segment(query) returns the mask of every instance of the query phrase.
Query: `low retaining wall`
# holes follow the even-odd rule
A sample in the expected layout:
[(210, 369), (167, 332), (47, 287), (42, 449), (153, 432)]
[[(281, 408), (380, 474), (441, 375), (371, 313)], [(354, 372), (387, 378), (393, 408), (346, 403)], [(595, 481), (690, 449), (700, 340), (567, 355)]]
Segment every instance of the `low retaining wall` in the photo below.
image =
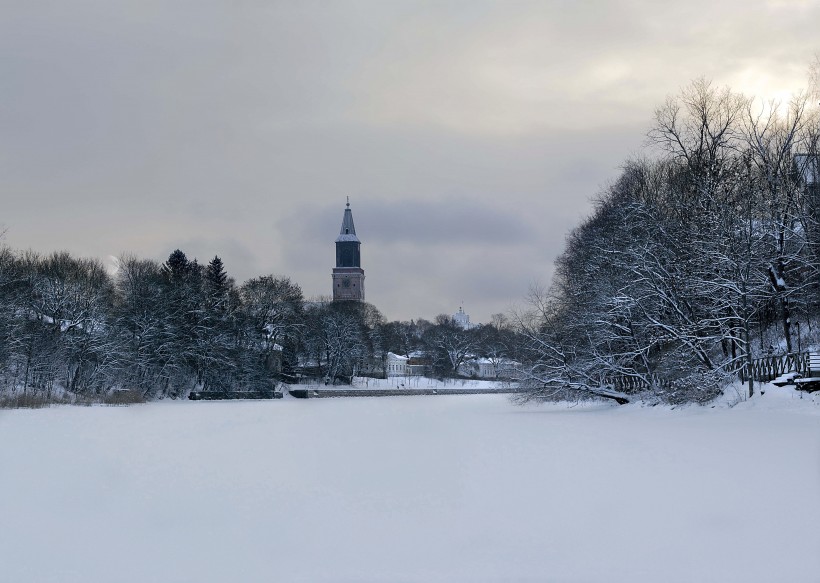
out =
[(192, 391), (189, 396), (189, 400), (226, 400), (249, 399), (255, 400), (266, 399), (279, 399), (283, 398), (283, 393), (279, 391)]
[(298, 398), (322, 398), (345, 397), (376, 397), (399, 396), (442, 395), (488, 394), (510, 394), (523, 392), (523, 389), (515, 388), (458, 388), (390, 389), (350, 389), (317, 387), (311, 388), (289, 389), (289, 395)]

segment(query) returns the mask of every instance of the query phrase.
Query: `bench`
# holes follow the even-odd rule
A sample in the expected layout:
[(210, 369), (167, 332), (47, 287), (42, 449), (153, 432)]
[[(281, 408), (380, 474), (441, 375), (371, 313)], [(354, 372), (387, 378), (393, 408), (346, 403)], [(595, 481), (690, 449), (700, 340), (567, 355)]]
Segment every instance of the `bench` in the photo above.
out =
[(820, 390), (820, 353), (809, 353), (808, 358), (808, 368), (804, 376), (800, 378), (795, 378), (793, 381), (798, 389), (811, 392), (812, 391)]

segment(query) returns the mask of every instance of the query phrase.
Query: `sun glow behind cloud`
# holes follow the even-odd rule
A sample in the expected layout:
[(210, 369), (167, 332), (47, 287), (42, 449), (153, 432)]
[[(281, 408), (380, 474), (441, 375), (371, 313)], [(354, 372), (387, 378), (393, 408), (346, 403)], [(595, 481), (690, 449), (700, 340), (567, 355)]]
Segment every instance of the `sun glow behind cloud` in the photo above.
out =
[[(694, 2), (660, 11), (644, 1), (622, 2), (616, 9), (601, 3), (581, 10), (562, 3), (531, 4), (532, 14), (508, 10), (477, 10), (469, 18), (450, 12), (420, 15), (402, 22), (377, 54), (368, 59), (354, 82), (360, 89), (356, 117), (379, 126), (412, 128), (426, 126), (467, 135), (510, 136), (531, 135), (560, 129), (649, 124), (653, 107), (701, 75), (749, 96), (786, 102), (806, 84), (806, 67), (812, 55), (797, 40), (786, 36), (774, 51), (761, 37), (782, 37), (784, 32), (805, 24), (800, 20), (820, 15), (816, 7), (801, 3), (796, 11), (780, 4), (764, 4), (744, 11), (732, 6)], [(716, 27), (717, 22), (737, 22), (737, 28)]]
[(734, 90), (758, 101), (767, 103), (771, 102), (781, 107), (788, 106), (793, 99), (805, 93), (807, 84), (807, 67), (802, 68), (785, 66), (781, 69), (763, 68), (750, 65), (739, 71), (727, 76), (725, 83)]

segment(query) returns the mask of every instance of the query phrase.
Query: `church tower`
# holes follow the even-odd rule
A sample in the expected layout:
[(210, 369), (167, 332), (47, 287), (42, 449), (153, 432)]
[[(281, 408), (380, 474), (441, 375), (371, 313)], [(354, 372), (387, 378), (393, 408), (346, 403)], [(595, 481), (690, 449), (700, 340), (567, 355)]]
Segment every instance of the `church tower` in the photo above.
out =
[(364, 282), (365, 278), (364, 271), (361, 267), (360, 250), (360, 241), (356, 235), (349, 199), (345, 209), (340, 233), (335, 242), (336, 250), (336, 265), (332, 270), (333, 290), (333, 301), (347, 300), (358, 301), (364, 301), (365, 297)]

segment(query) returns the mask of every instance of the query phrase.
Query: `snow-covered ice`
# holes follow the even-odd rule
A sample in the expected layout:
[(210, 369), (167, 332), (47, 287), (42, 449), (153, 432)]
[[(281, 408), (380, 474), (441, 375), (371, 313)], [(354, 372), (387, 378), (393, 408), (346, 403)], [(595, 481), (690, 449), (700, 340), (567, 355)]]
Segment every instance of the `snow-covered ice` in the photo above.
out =
[(49, 409), (0, 411), (0, 581), (12, 583), (283, 582), (731, 582), (820, 582), (820, 397), (799, 399), (791, 390), (770, 388), (765, 394), (732, 407), (668, 409), (603, 404), (518, 406), (497, 395), (296, 400), (257, 402), (168, 402), (128, 407), (57, 407)]

